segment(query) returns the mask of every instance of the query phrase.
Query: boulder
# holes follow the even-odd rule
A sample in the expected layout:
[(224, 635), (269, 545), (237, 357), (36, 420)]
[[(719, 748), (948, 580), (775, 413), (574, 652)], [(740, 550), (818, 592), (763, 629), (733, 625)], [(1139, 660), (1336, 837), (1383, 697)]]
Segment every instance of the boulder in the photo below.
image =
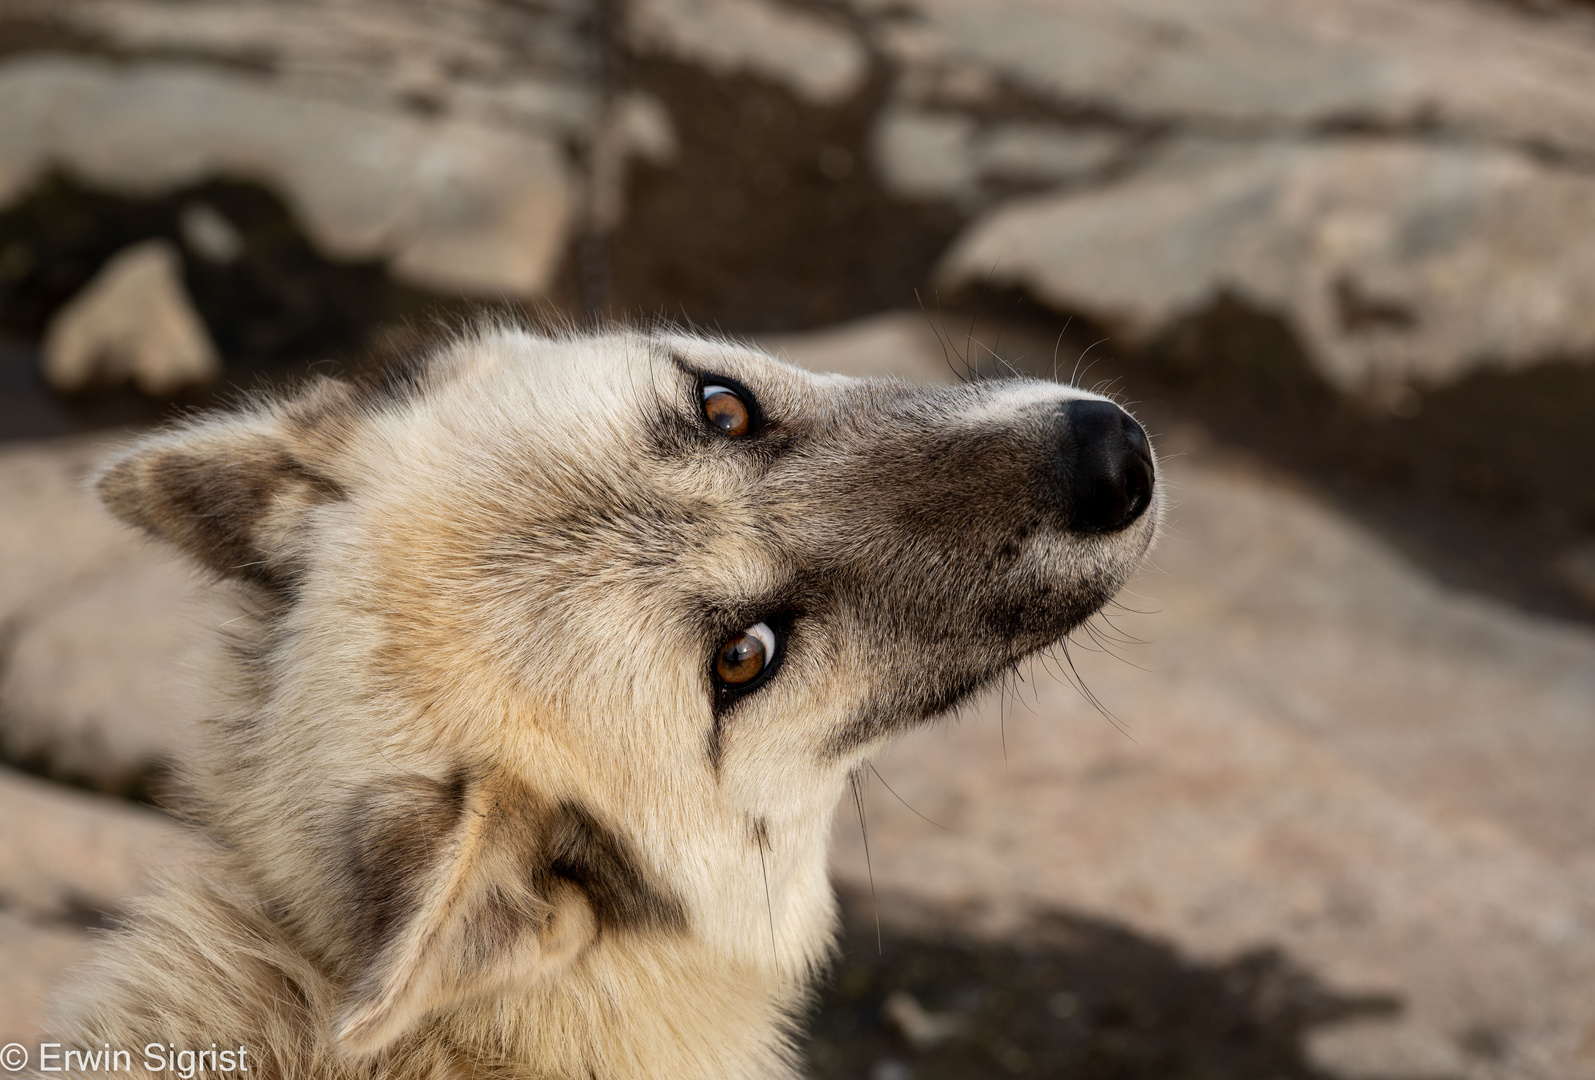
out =
[(12, 444), (0, 449), (0, 503), (6, 510), (0, 517), (0, 613), (0, 619), (9, 625), (56, 592), (77, 587), (103, 573), (118, 569), (136, 548), (130, 531), (121, 527), (83, 487), (88, 471), (114, 448), (114, 440), (104, 437), (90, 437), (31, 444)]
[(661, 53), (698, 65), (717, 75), (751, 73), (784, 85), (799, 97), (817, 105), (836, 105), (861, 89), (868, 73), (869, 57), (863, 43), (841, 21), (770, 0), (633, 0), (628, 9), (628, 36), (633, 47), (644, 53)]
[(16, 1040), (31, 1048), (45, 1034), (49, 998), (75, 965), (88, 955), (91, 939), (87, 933), (66, 926), (35, 923), (0, 909), (0, 965), (4, 966), (6, 977), (0, 981), (0, 1040), (8, 1044)]
[(876, 170), (891, 191), (908, 198), (944, 200), (974, 206), (1002, 186), (1059, 187), (1090, 182), (1129, 153), (1130, 140), (1122, 133), (1091, 126), (1030, 122), (983, 124), (962, 112), (889, 106), (876, 117), (870, 142)]
[(1482, 367), (1514, 369), (1554, 356), (1595, 356), (1595, 253), (1582, 238), (1595, 224), (1595, 175), (1545, 164), (1514, 150), (1346, 137), (1331, 141), (1180, 141), (1121, 182), (1084, 191), (1016, 199), (978, 220), (955, 242), (938, 271), (947, 285), (1021, 285), (1053, 306), (1092, 314), (1119, 330), (1128, 343), (1143, 342), (1226, 293), (1290, 318), (1326, 380), (1345, 391), (1384, 401), (1394, 388), (1439, 386)]
[(144, 548), (117, 569), (76, 589), (55, 594), (20, 623), (0, 677), (0, 750), (7, 759), (26, 762), (50, 773), (114, 792), (137, 790), (157, 772), (183, 758), (196, 736), (195, 726), (222, 707), (220, 688), (229, 671), (224, 625), (237, 613), (199, 574), (166, 554)]
[(94, 439), (61, 442), (0, 452), (0, 585), (0, 624), (6, 628), (6, 650), (0, 657), (0, 756), (50, 774), (118, 793), (141, 787), (154, 770), (181, 757), (197, 723), (216, 708), (216, 692), (227, 660), (224, 624), (236, 614), (222, 593), (177, 557), (112, 519), (83, 486), (84, 473), (109, 447)]
[(102, 923), (147, 886), (149, 874), (179, 864), (197, 850), (200, 841), (167, 816), (117, 800), (76, 791), (0, 769), (0, 965), (7, 974), (0, 982), (0, 1040), (22, 1039), (43, 1034), (46, 1000), (93, 945), (89, 929)]
[(953, 382), (963, 371), (956, 352), (943, 346), (943, 339), (924, 313), (892, 312), (809, 333), (765, 336), (757, 344), (792, 362), (813, 370), (862, 377), (894, 377), (913, 382)]
[(271, 74), (271, 85), (293, 95), (362, 106), (378, 112), (450, 117), (489, 125), (530, 128), (566, 138), (579, 136), (593, 123), (597, 101), (590, 79), (598, 41), (587, 0), (539, 4), (506, 4), (493, 0), (455, 0), (419, 5), (397, 5), (385, 0), (257, 0), (245, 5), (177, 0), (81, 0), (66, 8), (52, 0), (9, 0), (6, 13), (59, 27), (57, 38), (110, 45), (118, 56), (154, 61), (176, 57), (193, 58), (218, 69)]
[(221, 371), (216, 350), (183, 285), (181, 257), (174, 246), (163, 240), (147, 240), (115, 255), (76, 297), (57, 311), (44, 337), (41, 363), (46, 380), (58, 391), (73, 392), (94, 384), (132, 383), (141, 391), (153, 397), (168, 397), (184, 387), (211, 382)]
[(1509, 5), (1472, 0), (1196, 0), (1014, 0), (999, 11), (972, 0), (852, 0), (853, 7), (874, 16), (875, 38), (902, 72), (904, 97), (921, 100), (969, 99), (968, 86), (1011, 87), (1059, 111), (1075, 110), (1121, 125), (1224, 130), (1244, 136), (1354, 124), (1408, 136), (1437, 129), (1474, 141), (1553, 148), (1559, 153), (1587, 160), (1595, 145), (1595, 26), (1575, 15), (1526, 17)]
[(160, 62), (117, 64), (86, 57), (27, 55), (0, 62), (0, 203), (17, 196), (49, 168), (64, 169), (93, 184), (120, 191), (153, 195), (215, 176), (237, 176), (261, 182), (283, 193), (312, 237), (328, 254), (345, 259), (385, 258), (400, 279), (441, 291), (536, 296), (548, 290), (563, 250), (575, 199), (569, 167), (551, 135), (533, 129), (461, 119), (441, 119), (307, 95), (265, 77), (203, 65)]
[[(1413, 393), (1488, 367), (1518, 368), (1552, 359), (1595, 356), (1589, 261), (1579, 237), (1594, 227), (1595, 24), (1570, 12), (1529, 17), (1505, 4), (1478, 2), (1182, 0), (1021, 0), (994, 14), (971, 0), (852, 0), (899, 74), (890, 99), (875, 121), (872, 151), (884, 185), (903, 198), (947, 200), (977, 215), (940, 264), (943, 283), (1024, 287), (1058, 310), (1098, 317), (1133, 347), (1228, 291), (1290, 321), (1330, 384), (1378, 405), (1401, 406)], [(1010, 196), (1051, 184), (1053, 194)]]

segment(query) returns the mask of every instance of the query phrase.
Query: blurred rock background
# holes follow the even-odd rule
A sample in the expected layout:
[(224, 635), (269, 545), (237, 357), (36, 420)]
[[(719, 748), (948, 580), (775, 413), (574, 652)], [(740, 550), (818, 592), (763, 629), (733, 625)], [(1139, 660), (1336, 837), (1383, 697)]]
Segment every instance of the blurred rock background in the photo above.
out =
[(154, 806), (223, 665), (226, 604), (176, 561), (128, 536), (79, 491), (87, 466), (121, 438), (171, 412), (305, 372), (377, 364), (431, 327), (483, 307), (574, 319), (662, 317), (751, 336), (813, 367), (931, 380), (1014, 370), (1112, 389), (1157, 434), (1176, 502), (1165, 542), (1118, 607), (1007, 689), (890, 753), (839, 818), (835, 867), (849, 917), (846, 954), (815, 1017), (812, 1067), (823, 1077), (1595, 1077), (1595, 366), (1595, 4), (1551, 0), (0, 0), (0, 894), (0, 1036), (36, 1033), (46, 993), (150, 872), (179, 859), (191, 841)]

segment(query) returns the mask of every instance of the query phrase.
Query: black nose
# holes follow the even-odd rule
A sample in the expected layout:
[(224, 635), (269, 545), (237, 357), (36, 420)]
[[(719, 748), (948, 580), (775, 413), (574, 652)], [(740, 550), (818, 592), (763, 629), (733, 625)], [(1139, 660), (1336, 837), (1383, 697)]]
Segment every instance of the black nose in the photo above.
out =
[(1065, 428), (1057, 462), (1057, 476), (1062, 488), (1062, 504), (1067, 507), (1067, 528), (1080, 533), (1112, 532), (1126, 527), (1143, 513), (1151, 501), (1154, 474), (1147, 436), (1136, 421), (1111, 402), (1076, 399), (1062, 408)]

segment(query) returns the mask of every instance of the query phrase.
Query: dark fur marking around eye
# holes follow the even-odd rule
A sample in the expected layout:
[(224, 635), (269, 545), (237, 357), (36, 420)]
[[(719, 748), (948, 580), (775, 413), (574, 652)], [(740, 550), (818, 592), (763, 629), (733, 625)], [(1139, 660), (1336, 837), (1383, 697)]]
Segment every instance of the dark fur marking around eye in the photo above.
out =
[(703, 419), (707, 430), (717, 437), (727, 437), (725, 433), (716, 430), (704, 415), (705, 405), (704, 392), (708, 386), (717, 385), (729, 390), (741, 403), (747, 413), (747, 430), (734, 438), (750, 440), (755, 439), (767, 428), (768, 424), (757, 396), (747, 387), (738, 380), (716, 372), (700, 371), (696, 376), (693, 388), (693, 398), (699, 417)]
[[(758, 605), (705, 605), (703, 613), (704, 632), (701, 640), (715, 643), (707, 647), (707, 677), (711, 700), (712, 722), (707, 741), (706, 752), (712, 770), (717, 776), (721, 767), (726, 722), (739, 701), (752, 696), (777, 677), (791, 649), (794, 625), (807, 613), (824, 610), (826, 605), (824, 596), (811, 581), (794, 582), (780, 596)], [(721, 684), (713, 672), (715, 652), (729, 634), (757, 622), (765, 622), (776, 635), (777, 649), (757, 678), (743, 686), (731, 687)]]
[[(736, 378), (703, 367), (672, 351), (667, 358), (685, 377), (684, 408), (673, 408), (662, 413), (653, 427), (653, 449), (664, 460), (674, 460), (707, 450), (718, 452), (733, 451), (736, 458), (750, 462), (760, 469), (767, 469), (799, 441), (800, 433), (789, 418), (774, 417), (766, 412), (756, 392)], [(703, 414), (702, 392), (704, 385), (720, 384), (738, 393), (750, 411), (750, 429), (747, 434), (732, 438), (714, 430)]]

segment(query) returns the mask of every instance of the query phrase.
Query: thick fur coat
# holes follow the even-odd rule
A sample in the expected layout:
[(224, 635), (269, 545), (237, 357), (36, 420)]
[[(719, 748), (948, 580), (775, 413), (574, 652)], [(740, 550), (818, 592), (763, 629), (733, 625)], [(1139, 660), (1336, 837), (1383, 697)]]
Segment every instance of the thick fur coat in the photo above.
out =
[(206, 856), (151, 895), (112, 936), (64, 1009), (58, 1036), (71, 1047), (249, 1047), (250, 1071), (264, 1080), (394, 1077), (681, 1078), (798, 1076), (792, 1021), (831, 952), (837, 913), (825, 866), (832, 814), (851, 776), (898, 733), (928, 722), (1081, 623), (1118, 590), (1153, 541), (1159, 502), (1144, 434), (1115, 408), (1072, 388), (1020, 379), (931, 388), (807, 373), (739, 344), (659, 331), (552, 335), (490, 325), (450, 340), (378, 384), (330, 380), (148, 437), (103, 466), (94, 483), (110, 509), (232, 582), (245, 609), (235, 707), (211, 725), (187, 770), (185, 810), (210, 842)]

